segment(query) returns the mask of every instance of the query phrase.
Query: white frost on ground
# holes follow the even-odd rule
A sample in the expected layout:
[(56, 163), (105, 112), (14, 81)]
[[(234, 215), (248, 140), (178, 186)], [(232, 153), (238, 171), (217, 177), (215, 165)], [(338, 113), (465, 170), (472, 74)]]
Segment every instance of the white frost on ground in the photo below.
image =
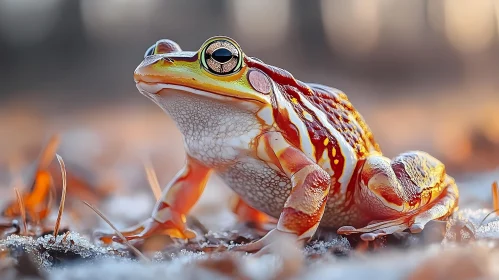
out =
[[(482, 243), (477, 246), (457, 248), (453, 247), (445, 248), (435, 245), (422, 249), (407, 251), (388, 251), (380, 254), (359, 256), (340, 260), (332, 258), (316, 261), (305, 267), (297, 265), (295, 271), (288, 267), (292, 273), (285, 275), (292, 279), (381, 279), (385, 280), (398, 279), (471, 279), (498, 279), (499, 274), (495, 264), (499, 261), (499, 254)], [(121, 279), (142, 279), (146, 280), (169, 279), (254, 279), (260, 280), (275, 279), (281, 275), (280, 267), (283, 267), (282, 256), (272, 255), (257, 257), (242, 255), (233, 258), (235, 272), (219, 271), (202, 265), (206, 261), (220, 259), (222, 256), (191, 253), (186, 253), (168, 262), (161, 262), (143, 263), (132, 261), (125, 261), (107, 260), (93, 264), (73, 265), (52, 270), (49, 280), (57, 280), (104, 279), (108, 280)]]
[[(485, 174), (482, 178), (474, 178), (461, 184), (461, 196), (466, 198), (462, 200), (461, 209), (450, 222), (450, 229), (442, 243), (415, 246), (410, 249), (384, 249), (376, 253), (357, 252), (351, 251), (349, 257), (337, 257), (328, 249), (335, 246), (348, 248), (346, 238), (336, 238), (329, 242), (319, 242), (311, 244), (303, 253), (290, 244), (283, 241), (274, 248), (272, 255), (256, 256), (233, 252), (211, 253), (195, 253), (184, 250), (166, 257), (158, 257), (147, 263), (111, 256), (106, 248), (96, 246), (73, 232), (66, 237), (74, 242), (73, 250), (85, 253), (89, 248), (93, 251), (102, 253), (101, 258), (88, 262), (74, 262), (68, 265), (49, 268), (48, 279), (55, 280), (103, 279), (108, 280), (145, 279), (277, 279), (289, 278), (296, 279), (445, 279), (499, 279), (499, 271), (496, 265), (499, 261), (499, 254), (496, 243), (499, 238), (499, 218), (494, 214), (483, 220), (491, 211), (481, 207), (491, 207), (490, 184), (499, 174)], [(215, 229), (219, 232), (235, 221), (221, 201), (228, 197), (223, 187), (217, 185), (209, 187), (209, 191), (195, 209), (194, 215), (210, 229)], [(35, 239), (11, 236), (5, 242), (44, 247), (57, 246), (57, 242), (62, 242), (62, 236), (52, 246), (46, 237)], [(455, 241), (466, 234), (466, 245), (457, 245)], [(305, 258), (314, 253), (321, 256), (314, 258)], [(46, 261), (41, 259), (43, 266), (50, 266)]]

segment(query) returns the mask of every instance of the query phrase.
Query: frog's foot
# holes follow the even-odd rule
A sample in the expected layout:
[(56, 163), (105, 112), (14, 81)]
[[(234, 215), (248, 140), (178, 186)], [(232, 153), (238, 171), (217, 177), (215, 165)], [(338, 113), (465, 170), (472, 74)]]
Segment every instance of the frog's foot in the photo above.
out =
[[(156, 202), (151, 218), (129, 229), (121, 232), (127, 240), (145, 239), (153, 235), (167, 235), (174, 238), (190, 239), (197, 235), (186, 227), (186, 216), (201, 194), (209, 177), (211, 170), (190, 157), (187, 157), (186, 164), (183, 169), (179, 172), (162, 193), (162, 197)], [(123, 239), (113, 233), (106, 233), (98, 232), (93, 235), (105, 243), (118, 242), (123, 242)]]
[[(143, 222), (128, 229), (120, 232), (128, 241), (133, 240), (141, 239), (145, 239), (154, 235), (165, 235), (169, 236), (173, 238), (188, 239), (196, 237), (196, 233), (189, 229), (184, 226), (177, 226), (173, 221), (168, 221), (161, 223), (152, 218), (149, 218)], [(123, 243), (125, 241), (115, 233), (107, 232), (95, 232), (94, 237), (100, 240), (106, 244), (109, 244), (113, 242)]]
[(268, 232), (277, 225), (277, 219), (273, 218), (262, 212), (257, 210), (250, 206), (239, 197), (237, 196), (232, 199), (231, 204), (232, 211), (236, 214), (239, 222), (249, 225), (253, 228), (261, 231)]
[[(361, 233), (360, 238), (365, 241), (372, 241), (382, 236), (393, 234), (393, 233), (403, 231), (409, 228), (411, 229), (411, 232), (419, 232), (423, 229), (424, 225), (414, 227), (414, 231), (411, 225), (410, 227), (406, 221), (408, 219), (406, 217), (397, 219), (379, 222), (374, 223), (362, 228), (356, 228), (352, 226), (346, 226), (340, 227), (337, 231), (338, 234), (346, 235), (358, 233)], [(420, 227), (420, 229), (417, 228)]]
[(259, 255), (266, 254), (273, 252), (285, 243), (287, 245), (291, 244), (296, 246), (302, 248), (304, 244), (304, 239), (299, 240), (297, 235), (292, 233), (282, 231), (278, 229), (273, 229), (263, 237), (260, 239), (251, 243), (235, 246), (230, 249), (234, 251), (255, 252)]
[(380, 221), (359, 229), (349, 226), (342, 227), (337, 230), (339, 234), (361, 233), (362, 240), (373, 240), (378, 237), (409, 229), (413, 233), (421, 232), (427, 223), (432, 220), (443, 219), (451, 215), (457, 207), (459, 194), (454, 179), (446, 174), (444, 165), (436, 159), (425, 153), (416, 151), (403, 154), (391, 160), (379, 155), (372, 155), (367, 158), (360, 172), (359, 185), (359, 190), (356, 194), (356, 200), (363, 203), (358, 205), (366, 211), (386, 220)]
[(448, 177), (447, 179), (449, 184), (444, 190), (439, 198), (438, 198), (432, 203), (415, 212), (408, 213), (404, 216), (396, 219), (377, 222), (368, 225), (362, 228), (355, 228), (351, 226), (346, 226), (340, 227), (337, 231), (338, 234), (347, 234), (361, 233), (361, 239), (367, 241), (371, 241), (379, 237), (392, 234), (396, 232), (400, 232), (409, 229), (411, 233), (418, 233), (422, 231), (427, 223), (431, 221), (445, 218), (451, 215), (456, 207), (457, 187)]

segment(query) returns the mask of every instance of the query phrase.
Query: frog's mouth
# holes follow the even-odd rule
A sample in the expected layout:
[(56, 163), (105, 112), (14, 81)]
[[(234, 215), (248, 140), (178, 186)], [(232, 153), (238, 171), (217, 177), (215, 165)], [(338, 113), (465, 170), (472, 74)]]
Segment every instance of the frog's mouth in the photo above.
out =
[[(203, 96), (211, 98), (225, 101), (229, 101), (237, 99), (246, 100), (242, 98), (214, 93), (192, 88), (190, 87), (172, 84), (160, 83), (154, 83), (138, 82), (136, 85), (138, 89), (142, 94), (149, 95), (157, 95), (161, 96), (167, 94), (168, 90), (174, 90), (182, 92), (191, 93), (199, 96)], [(247, 101), (251, 101), (248, 98)]]
[(150, 83), (142, 81), (137, 81), (136, 86), (141, 93), (147, 97), (154, 100), (162, 97), (166, 97), (169, 91), (173, 91), (182, 92), (188, 94), (193, 94), (197, 96), (201, 96), (216, 100), (228, 102), (247, 103), (264, 105), (262, 101), (229, 94), (221, 94), (213, 92), (210, 92), (186, 86), (173, 84), (163, 83)]

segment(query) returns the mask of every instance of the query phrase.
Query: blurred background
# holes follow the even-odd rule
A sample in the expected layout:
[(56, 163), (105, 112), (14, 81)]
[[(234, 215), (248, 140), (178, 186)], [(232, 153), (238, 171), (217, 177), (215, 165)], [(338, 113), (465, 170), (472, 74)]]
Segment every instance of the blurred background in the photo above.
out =
[[(392, 157), (403, 151), (418, 149), (429, 152), (443, 161), (452, 175), (459, 178), (465, 174), (494, 170), (499, 164), (499, 0), (372, 0), (318, 1), (214, 0), (210, 1), (174, 0), (105, 0), (66, 1), (60, 0), (0, 0), (0, 172), (5, 175), (11, 174), (33, 160), (50, 135), (57, 132), (62, 134), (60, 154), (71, 164), (90, 173), (90, 177), (104, 184), (146, 185), (142, 161), (144, 157), (151, 159), (162, 186), (176, 173), (183, 160), (181, 136), (169, 118), (161, 109), (139, 94), (134, 85), (132, 74), (147, 48), (160, 38), (174, 39), (185, 50), (197, 50), (206, 39), (215, 35), (229, 35), (239, 42), (245, 53), (287, 70), (300, 80), (325, 84), (343, 90), (368, 122), (386, 155)], [(0, 184), (9, 185), (10, 176), (0, 176)]]

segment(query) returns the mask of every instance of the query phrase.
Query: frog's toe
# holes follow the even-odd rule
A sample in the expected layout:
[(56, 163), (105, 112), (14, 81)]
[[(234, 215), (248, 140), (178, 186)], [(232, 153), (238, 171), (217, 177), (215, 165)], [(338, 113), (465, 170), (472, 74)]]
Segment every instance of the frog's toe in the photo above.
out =
[(426, 213), (423, 212), (412, 217), (395, 219), (395, 220), (382, 221), (370, 224), (365, 227), (360, 228), (356, 228), (351, 226), (346, 226), (340, 227), (337, 231), (338, 234), (346, 235), (360, 233), (361, 235), (361, 239), (365, 241), (371, 241), (382, 236), (389, 235), (397, 232), (401, 232), (405, 230), (409, 229), (411, 233), (419, 233), (423, 231), (426, 224), (432, 220), (427, 217)]
[(188, 239), (195, 238), (197, 234), (193, 231), (184, 227), (181, 228), (168, 221), (164, 223), (160, 223), (152, 218), (150, 218), (145, 221), (127, 230), (120, 232), (122, 234), (111, 233), (95, 232), (94, 237), (98, 239), (107, 244), (112, 242), (123, 243), (125, 238), (128, 241), (135, 240), (146, 239), (154, 235), (165, 235), (169, 236), (173, 238)]
[[(93, 233), (93, 237), (98, 240), (106, 244), (109, 244), (113, 242), (123, 243), (123, 239), (118, 236), (116, 232), (96, 231)], [(131, 240), (130, 237), (135, 237), (143, 231), (143, 227), (139, 226), (132, 228), (120, 232), (127, 240)], [(134, 239), (136, 238), (131, 238)]]
[(371, 241), (382, 236), (393, 234), (393, 233), (403, 231), (409, 228), (409, 224), (407, 223), (406, 218), (401, 218), (393, 220), (382, 221), (375, 223), (370, 224), (365, 227), (360, 228), (356, 228), (351, 226), (346, 226), (340, 227), (337, 231), (338, 234), (346, 235), (360, 233), (361, 235), (361, 239), (367, 241)]
[(416, 222), (417, 223), (412, 224), (409, 229), (410, 229), (411, 233), (418, 233), (422, 232), (425, 226), (425, 224), (424, 223), (420, 223)]
[(231, 248), (230, 250), (235, 251), (252, 252), (256, 252), (261, 250), (266, 247), (265, 240), (264, 242), (263, 238), (258, 240), (247, 244), (237, 245)]
[(360, 238), (365, 241), (373, 241), (378, 238), (383, 236), (390, 235), (397, 232), (401, 232), (407, 229), (408, 225), (404, 224), (400, 224), (398, 225), (393, 225), (386, 228), (381, 229), (371, 232), (361, 234)]
[(303, 241), (298, 239), (298, 237), (294, 234), (278, 230), (279, 229), (273, 229), (263, 237), (260, 239), (251, 243), (240, 245), (235, 246), (230, 249), (234, 251), (255, 252), (259, 255), (270, 253), (276, 250), (275, 246), (279, 247), (285, 245), (283, 244), (290, 245), (303, 246)]
[(378, 238), (386, 235), (386, 233), (382, 231), (377, 231), (379, 232), (365, 233), (361, 234), (360, 237), (363, 241), (373, 241)]
[(341, 226), (337, 231), (338, 234), (347, 235), (358, 232), (356, 228), (352, 226)]

